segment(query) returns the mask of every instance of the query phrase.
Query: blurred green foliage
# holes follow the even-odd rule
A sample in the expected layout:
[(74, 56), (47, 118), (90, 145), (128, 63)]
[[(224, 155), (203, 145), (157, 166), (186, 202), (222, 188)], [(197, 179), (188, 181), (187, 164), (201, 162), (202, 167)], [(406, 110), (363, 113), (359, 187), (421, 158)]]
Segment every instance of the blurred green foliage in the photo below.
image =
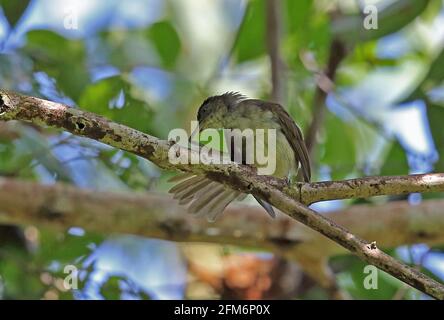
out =
[(104, 116), (108, 118), (142, 131), (149, 131), (152, 116), (152, 112), (145, 102), (138, 99), (131, 95), (131, 84), (121, 76), (114, 76), (99, 81), (88, 86), (81, 95), (79, 99), (79, 104), (84, 109)]
[[(196, 110), (205, 97), (220, 91), (238, 90), (259, 98), (270, 98), (271, 85), (266, 42), (267, 14), (265, 0), (249, 0), (244, 6), (233, 1), (165, 1), (163, 11), (151, 22), (141, 26), (111, 26), (112, 18), (98, 12), (94, 19), (102, 22), (100, 27), (80, 36), (71, 36), (54, 27), (37, 27), (22, 31), (23, 40), (0, 55), (0, 87), (63, 102), (101, 115), (139, 130), (165, 138), (168, 131), (176, 127), (189, 128), (189, 120), (195, 119)], [(355, 90), (367, 76), (382, 71), (394, 74), (408, 64), (420, 65), (423, 76), (395, 99), (379, 110), (367, 103), (365, 95), (360, 96), (358, 109), (345, 104), (345, 111), (328, 108), (313, 161), (316, 179), (343, 179), (367, 174), (402, 175), (412, 170), (407, 157), (413, 152), (387, 130), (387, 122), (382, 115), (401, 103), (408, 103), (418, 99), (426, 104), (426, 124), (430, 129), (437, 154), (444, 152), (444, 99), (433, 99), (429, 94), (432, 89), (444, 90), (444, 47), (422, 37), (421, 28), (429, 28), (443, 7), (440, 0), (400, 0), (391, 2), (379, 15), (379, 29), (370, 31), (362, 28), (362, 12), (339, 1), (286, 0), (281, 2), (282, 41), (281, 50), (285, 71), (285, 106), (300, 125), (306, 130), (311, 121), (317, 74), (323, 70), (329, 58), (332, 38), (342, 40), (348, 52), (337, 73), (334, 92), (338, 95)], [(0, 132), (0, 175), (49, 182), (60, 181), (104, 189), (135, 189), (164, 191), (167, 172), (163, 172), (136, 156), (76, 137), (69, 137), (57, 131), (32, 127), (24, 124)], [(54, 297), (73, 299), (72, 293), (62, 291), (57, 283), (64, 277), (62, 266), (66, 264), (81, 266), (82, 259), (90, 254), (90, 246), (102, 242), (105, 235), (72, 236), (66, 233), (40, 229), (38, 242), (34, 250), (11, 248), (6, 244), (0, 245), (0, 299)], [(365, 290), (355, 284), (362, 282), (363, 263), (353, 257), (340, 257), (336, 262), (339, 284), (354, 297), (362, 299), (391, 299), (403, 285), (384, 274), (379, 275), (381, 290)], [(4, 27), (8, 40), (19, 27), (29, 1), (0, 1), (0, 5), (9, 24)], [(125, 286), (140, 298), (150, 298), (145, 292), (123, 277), (115, 276), (108, 279), (100, 291), (104, 298), (119, 299)], [(388, 39), (404, 46), (403, 52), (386, 56), (379, 54), (379, 42)], [(317, 287), (306, 297), (325, 298), (327, 293)], [(444, 162), (428, 160), (433, 170), (444, 172)], [(135, 76), (136, 70), (142, 67), (151, 75), (141, 80)], [(208, 19), (202, 24), (200, 7), (205, 4)], [(307, 65), (309, 58), (319, 71), (310, 70)], [(378, 92), (374, 95), (388, 96), (389, 91)], [(96, 70), (111, 70), (95, 76)], [(396, 80), (383, 86), (397, 86)], [(418, 298), (413, 293), (403, 298)], [(427, 195), (442, 198), (442, 194)]]

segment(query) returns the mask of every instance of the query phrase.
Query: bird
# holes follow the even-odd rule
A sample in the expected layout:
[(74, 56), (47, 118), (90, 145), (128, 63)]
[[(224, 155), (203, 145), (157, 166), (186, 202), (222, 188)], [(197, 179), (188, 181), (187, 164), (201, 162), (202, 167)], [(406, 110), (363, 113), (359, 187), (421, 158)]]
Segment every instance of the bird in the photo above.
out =
[[(278, 178), (286, 179), (289, 184), (298, 177), (305, 182), (309, 182), (311, 178), (311, 169), (309, 155), (300, 129), (293, 119), (280, 104), (257, 99), (251, 99), (237, 92), (226, 92), (226, 93), (209, 97), (205, 99), (198, 110), (197, 117), (200, 132), (206, 129), (252, 129), (254, 136), (257, 129), (275, 129), (276, 135), (275, 147), (276, 153), (276, 163), (275, 170), (271, 175)], [(183, 173), (173, 177), (168, 181), (176, 183), (169, 191), (180, 205), (188, 206), (188, 212), (201, 216), (206, 216), (209, 222), (213, 222), (224, 210), (227, 205), (235, 200), (243, 200), (247, 194), (232, 189), (216, 181), (212, 181), (204, 176), (191, 173)], [(240, 147), (233, 144), (233, 138), (226, 142), (230, 155), (231, 160), (245, 164), (246, 157), (245, 136)], [(273, 219), (276, 215), (274, 209), (270, 204), (258, 197), (254, 196), (257, 201)], [(263, 148), (268, 149), (267, 142)], [(258, 163), (253, 163), (254, 167)], [(298, 176), (299, 168), (301, 171)]]

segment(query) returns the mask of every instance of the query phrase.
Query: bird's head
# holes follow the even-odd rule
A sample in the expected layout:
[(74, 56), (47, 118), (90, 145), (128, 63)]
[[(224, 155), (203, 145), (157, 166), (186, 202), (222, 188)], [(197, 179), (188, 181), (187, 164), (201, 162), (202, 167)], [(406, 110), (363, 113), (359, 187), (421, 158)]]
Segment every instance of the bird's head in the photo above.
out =
[(211, 128), (216, 129), (222, 128), (224, 127), (227, 114), (233, 112), (239, 102), (245, 99), (245, 97), (239, 93), (233, 92), (229, 92), (221, 95), (213, 96), (208, 98), (203, 102), (198, 111), (197, 118), (199, 125), (200, 130)]

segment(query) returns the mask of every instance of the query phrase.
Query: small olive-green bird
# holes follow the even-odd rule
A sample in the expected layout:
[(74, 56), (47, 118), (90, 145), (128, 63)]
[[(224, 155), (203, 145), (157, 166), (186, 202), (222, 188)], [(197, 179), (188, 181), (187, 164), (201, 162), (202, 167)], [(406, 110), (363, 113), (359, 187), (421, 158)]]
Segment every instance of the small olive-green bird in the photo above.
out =
[[(252, 129), (254, 133), (256, 129), (276, 129), (276, 165), (273, 176), (291, 181), (295, 178), (300, 167), (302, 174), (302, 178), (305, 182), (309, 182), (311, 177), (310, 161), (305, 143), (300, 129), (281, 105), (256, 99), (249, 99), (239, 93), (229, 92), (224, 94), (207, 98), (199, 108), (197, 116), (200, 131), (210, 128), (215, 129)], [(240, 200), (246, 197), (246, 194), (228, 188), (220, 183), (210, 180), (203, 176), (186, 173), (174, 177), (169, 181), (178, 183), (170, 191), (181, 205), (189, 205), (188, 212), (207, 217), (209, 221), (214, 221), (223, 211), (228, 204), (235, 200)], [(256, 197), (258, 202), (268, 213), (271, 217), (275, 218), (275, 212), (270, 204)], [(232, 162), (235, 158), (234, 155), (236, 151), (233, 147), (233, 141), (227, 141)], [(243, 144), (242, 149), (242, 162), (245, 162), (245, 147)], [(267, 149), (267, 140), (265, 140), (265, 149)]]

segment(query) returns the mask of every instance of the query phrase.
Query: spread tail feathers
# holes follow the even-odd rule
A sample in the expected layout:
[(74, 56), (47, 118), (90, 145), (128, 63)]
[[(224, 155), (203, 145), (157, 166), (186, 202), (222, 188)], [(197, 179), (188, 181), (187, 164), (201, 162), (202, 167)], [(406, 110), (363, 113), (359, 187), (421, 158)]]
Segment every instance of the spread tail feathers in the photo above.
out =
[[(188, 173), (176, 175), (168, 181), (173, 182), (177, 182), (177, 184), (168, 191), (173, 194), (173, 198), (178, 200), (180, 205), (189, 205), (187, 212), (201, 216), (206, 216), (209, 221), (214, 221), (224, 210), (228, 204), (235, 200), (241, 200), (245, 198), (246, 194), (230, 189), (228, 189), (221, 184), (210, 180), (204, 177)], [(276, 215), (270, 204), (260, 199), (255, 197), (261, 206), (267, 211), (270, 216), (274, 218)]]

